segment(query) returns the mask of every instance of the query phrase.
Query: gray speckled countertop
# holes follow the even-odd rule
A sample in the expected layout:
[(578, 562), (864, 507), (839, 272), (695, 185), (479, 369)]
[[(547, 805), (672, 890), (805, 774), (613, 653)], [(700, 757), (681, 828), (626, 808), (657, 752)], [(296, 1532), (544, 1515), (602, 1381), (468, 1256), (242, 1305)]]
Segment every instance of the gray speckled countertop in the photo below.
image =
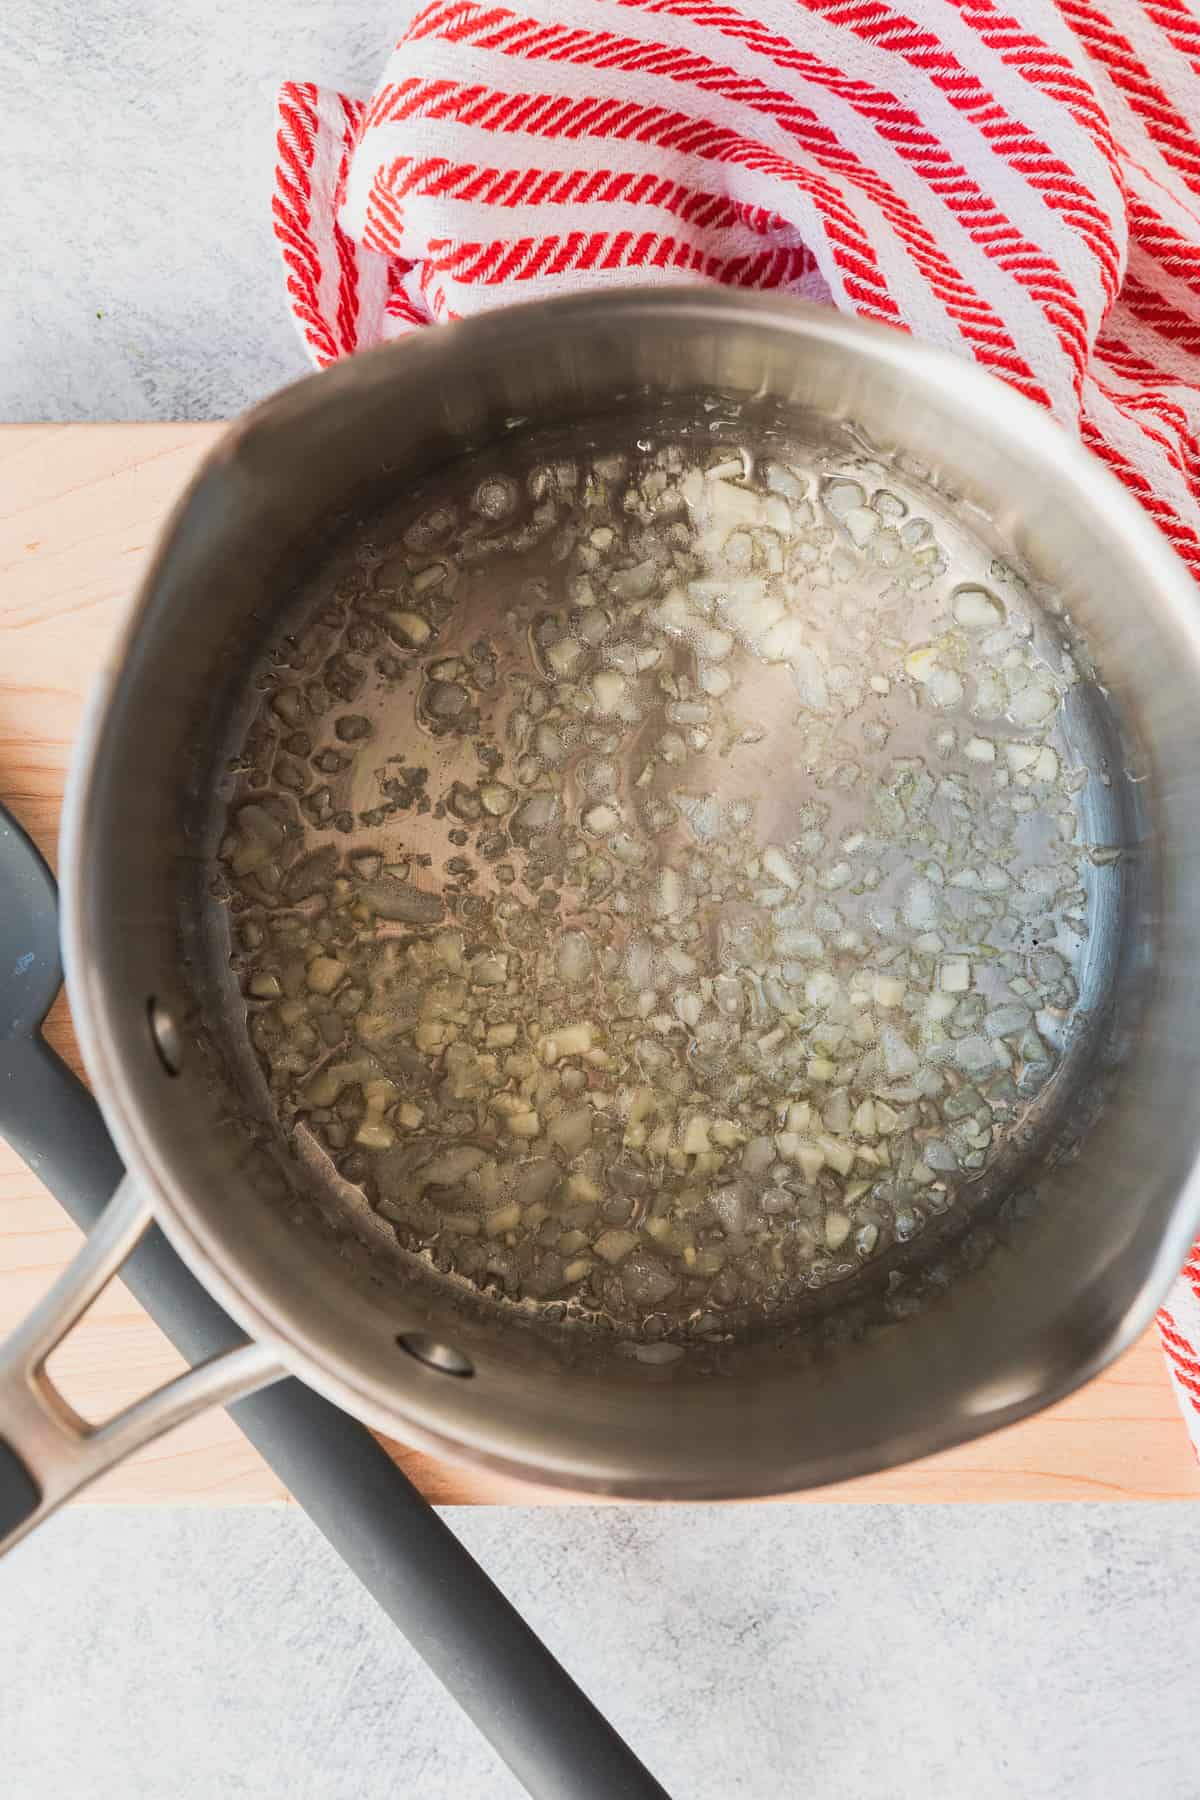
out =
[(4, 171), (0, 268), (0, 419), (19, 420), (224, 418), (304, 372), (308, 366), (283, 303), (283, 282), (271, 230), (274, 88), (285, 78), (325, 80), (357, 94), (369, 92), (406, 1), (293, 0), (284, 8), (234, 0), (10, 0), (0, 11), (0, 168)]
[[(1200, 1794), (1195, 1703), (1200, 1581), (1200, 1511), (1192, 1507), (1055, 1507), (478, 1510), (453, 1514), (454, 1527), (681, 1800), (776, 1800), (780, 1796), (1001, 1800), (1184, 1800)], [(295, 0), (285, 9), (237, 0), (12, 0), (0, 15), (0, 165), (5, 171), (0, 293), (0, 419), (226, 417), (306, 368), (283, 303), (269, 220), (272, 85), (286, 74), (368, 91), (399, 13), (390, 0)], [(360, 1800), (403, 1794), (422, 1800), (504, 1800), (516, 1787), (304, 1520), (290, 1510), (140, 1511), (83, 1508), (59, 1520), (0, 1569), (0, 1793), (28, 1800), (228, 1800)]]
[[(1200, 1511), (1183, 1507), (765, 1507), (451, 1509), (449, 1522), (679, 1800), (1010, 1800), (1186, 1800), (1200, 1793), (1196, 1759), (1196, 1620), (1200, 1613)], [(0, 1578), (0, 1791), (23, 1800), (67, 1794), (83, 1800), (383, 1800), (516, 1800), (520, 1790), (303, 1518), (289, 1508), (209, 1511), (75, 1510), (15, 1552)]]

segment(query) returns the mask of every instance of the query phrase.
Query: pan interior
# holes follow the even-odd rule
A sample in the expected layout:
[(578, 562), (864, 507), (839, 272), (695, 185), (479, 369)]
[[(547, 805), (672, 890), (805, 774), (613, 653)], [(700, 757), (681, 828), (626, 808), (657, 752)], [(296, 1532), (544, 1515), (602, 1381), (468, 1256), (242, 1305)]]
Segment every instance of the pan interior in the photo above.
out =
[[(202, 782), (205, 904), (190, 912), (206, 1027), (290, 1188), (368, 1251), (374, 1277), (399, 1304), (523, 1334), (572, 1359), (712, 1366), (755, 1343), (811, 1347), (897, 1321), (1031, 1227), (1039, 1169), (1077, 1137), (1080, 1109), (1095, 1109), (1129, 889), (1119, 850), (1129, 831), (1128, 755), (1060, 595), (1040, 585), (984, 515), (940, 488), (931, 471), (847, 425), (798, 436), (793, 422), (723, 417), (710, 395), (639, 417), (602, 418), (488, 447), (329, 521), (237, 660), (254, 673), (228, 689), (219, 759)], [(689, 481), (725, 508), (700, 553), (680, 490)], [(793, 610), (765, 646), (754, 585), (788, 592)], [(1021, 711), (1027, 669), (1045, 672), (1047, 698)]]

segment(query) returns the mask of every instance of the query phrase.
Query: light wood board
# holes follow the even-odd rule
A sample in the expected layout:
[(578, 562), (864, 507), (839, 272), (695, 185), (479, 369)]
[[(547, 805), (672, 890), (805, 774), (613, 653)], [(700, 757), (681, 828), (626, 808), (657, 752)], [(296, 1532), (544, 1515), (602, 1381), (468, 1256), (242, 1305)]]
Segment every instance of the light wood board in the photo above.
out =
[[(220, 427), (213, 425), (117, 425), (0, 427), (0, 794), (53, 863), (65, 772), (89, 682), (105, 658), (164, 516)], [(920, 1464), (810, 1496), (822, 1500), (915, 1502), (1200, 1499), (1200, 1476), (1152, 1332), (1089, 1388), (1032, 1421)], [(104, 1479), (89, 1497), (116, 1502), (281, 1502), (289, 1497), (223, 1412), (195, 1422)], [(85, 1416), (101, 1418), (178, 1367), (176, 1354), (117, 1282), (57, 1355), (54, 1369)], [(0, 1143), (0, 1332), (7, 1332), (45, 1289), (79, 1241), (75, 1229), (23, 1165)], [(394, 1447), (398, 1459), (432, 1499), (441, 1502), (553, 1502), (564, 1496), (436, 1462), (420, 1453)], [(58, 1002), (47, 1029), (54, 1046), (79, 1067), (65, 1004)]]

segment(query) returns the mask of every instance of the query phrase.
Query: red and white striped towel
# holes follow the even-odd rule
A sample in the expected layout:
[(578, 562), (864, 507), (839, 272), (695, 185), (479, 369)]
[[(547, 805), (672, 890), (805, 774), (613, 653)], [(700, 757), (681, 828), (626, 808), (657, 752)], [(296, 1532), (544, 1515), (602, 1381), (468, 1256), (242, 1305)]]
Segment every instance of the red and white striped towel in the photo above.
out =
[[(280, 91), (275, 219), (292, 311), (317, 365), (415, 328), (514, 300), (599, 284), (706, 281), (791, 291), (899, 327), (976, 360), (1049, 409), (1120, 475), (1200, 579), (1200, 15), (1184, 0), (961, 0), (850, 0), (527, 0), (511, 6), (436, 0), (411, 19), (370, 102), (299, 82)], [(1193, 1441), (1200, 1447), (1200, 1250), (1194, 1250), (1158, 1323)]]

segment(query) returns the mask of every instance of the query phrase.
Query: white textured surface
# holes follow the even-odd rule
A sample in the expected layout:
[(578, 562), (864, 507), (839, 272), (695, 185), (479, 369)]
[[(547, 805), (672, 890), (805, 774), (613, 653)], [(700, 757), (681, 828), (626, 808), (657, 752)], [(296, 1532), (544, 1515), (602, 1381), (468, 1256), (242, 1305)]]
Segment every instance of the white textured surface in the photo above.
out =
[[(1200, 1605), (1200, 1511), (1184, 1507), (781, 1507), (457, 1510), (448, 1515), (457, 1532), (679, 1800), (963, 1800), (1185, 1800), (1197, 1794), (1195, 1642)], [(63, 1516), (0, 1568), (0, 1792), (27, 1800), (223, 1800), (234, 1794), (265, 1800), (508, 1800), (520, 1790), (303, 1518), (290, 1510), (82, 1511)]]
[(309, 370), (288, 314), (271, 229), (274, 89), (283, 77), (321, 79), (367, 94), (373, 86), (400, 18), (396, 0), (290, 0), (287, 6), (255, 6), (243, 0), (84, 0), (9, 0), (0, 10), (0, 166), (0, 420), (222, 418)]

